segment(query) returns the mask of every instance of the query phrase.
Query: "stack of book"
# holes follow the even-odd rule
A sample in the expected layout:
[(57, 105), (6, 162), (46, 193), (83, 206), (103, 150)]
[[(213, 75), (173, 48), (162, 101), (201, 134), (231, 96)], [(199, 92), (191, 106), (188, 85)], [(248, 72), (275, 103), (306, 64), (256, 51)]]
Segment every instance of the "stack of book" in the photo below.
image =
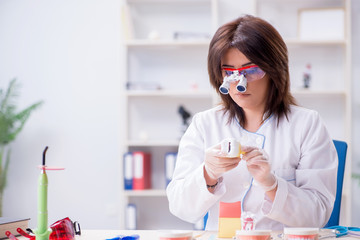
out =
[(124, 190), (142, 190), (151, 188), (151, 154), (146, 152), (136, 151), (134, 152), (129, 152), (124, 154)]
[(25, 231), (28, 227), (30, 218), (16, 218), (4, 217), (0, 217), (0, 239), (7, 239), (6, 232), (6, 231), (10, 231), (13, 235), (17, 236), (21, 235), (17, 232), (17, 228), (20, 228)]
[[(124, 181), (124, 190), (139, 190), (150, 189), (152, 185), (151, 182), (151, 153), (137, 151), (125, 153), (123, 157)], [(167, 186), (172, 179), (175, 167), (177, 156), (177, 152), (167, 152), (164, 157), (164, 170), (165, 186)]]

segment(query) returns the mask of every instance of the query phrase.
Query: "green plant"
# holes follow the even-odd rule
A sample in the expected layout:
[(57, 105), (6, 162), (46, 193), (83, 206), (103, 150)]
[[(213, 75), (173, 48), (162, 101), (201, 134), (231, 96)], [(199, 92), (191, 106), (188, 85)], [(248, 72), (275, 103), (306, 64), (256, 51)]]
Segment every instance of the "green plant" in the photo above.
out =
[(19, 85), (16, 81), (16, 79), (12, 79), (9, 84), (7, 90), (0, 89), (0, 216), (2, 216), (2, 206), (3, 192), (6, 186), (7, 172), (9, 167), (11, 151), (9, 144), (15, 140), (16, 136), (20, 133), (29, 117), (31, 113), (43, 103), (42, 101), (33, 104), (21, 111), (17, 112), (16, 107), (16, 101), (15, 101), (19, 94), (18, 93)]

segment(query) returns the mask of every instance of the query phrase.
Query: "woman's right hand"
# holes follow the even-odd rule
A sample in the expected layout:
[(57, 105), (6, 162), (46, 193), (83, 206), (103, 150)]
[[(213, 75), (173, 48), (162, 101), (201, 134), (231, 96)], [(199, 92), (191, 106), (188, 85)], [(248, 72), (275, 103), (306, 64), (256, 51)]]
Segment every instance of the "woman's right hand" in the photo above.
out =
[(236, 167), (240, 161), (242, 159), (238, 157), (234, 158), (232, 158), (226, 157), (226, 153), (221, 152), (221, 144), (219, 144), (209, 148), (205, 151), (205, 166), (204, 168), (208, 176), (214, 181), (220, 178), (223, 174), (224, 173)]

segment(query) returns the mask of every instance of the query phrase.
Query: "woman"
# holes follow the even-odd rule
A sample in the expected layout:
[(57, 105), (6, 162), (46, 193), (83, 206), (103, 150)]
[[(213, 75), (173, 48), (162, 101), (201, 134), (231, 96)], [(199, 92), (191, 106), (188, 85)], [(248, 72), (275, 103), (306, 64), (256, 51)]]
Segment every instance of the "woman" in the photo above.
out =
[[(173, 179), (166, 189), (171, 212), (176, 216), (186, 221), (195, 222), (199, 220), (208, 212), (207, 230), (217, 230), (218, 224), (219, 202), (232, 202), (241, 201), (242, 210), (255, 215), (256, 229), (281, 230), (285, 227), (323, 227), (331, 216), (336, 192), (337, 154), (331, 138), (317, 112), (297, 106), (290, 92), (290, 85), (287, 48), (279, 33), (267, 22), (259, 18), (247, 15), (226, 24), (219, 28), (210, 43), (208, 59), (208, 71), (212, 85), (220, 95), (222, 100), (221, 105), (195, 115), (189, 127), (180, 142), (177, 161)], [(219, 143), (225, 138), (234, 138), (240, 142), (244, 153), (242, 157), (228, 158), (221, 152)]]

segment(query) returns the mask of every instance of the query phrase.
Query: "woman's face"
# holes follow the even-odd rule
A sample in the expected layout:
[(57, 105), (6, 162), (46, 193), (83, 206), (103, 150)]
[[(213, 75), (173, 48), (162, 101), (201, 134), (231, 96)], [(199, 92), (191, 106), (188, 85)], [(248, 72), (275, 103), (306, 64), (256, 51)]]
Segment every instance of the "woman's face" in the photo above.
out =
[[(265, 108), (266, 101), (269, 87), (269, 77), (265, 74), (264, 78), (247, 83), (247, 89), (244, 93), (239, 92), (236, 88), (238, 81), (230, 83), (229, 95), (239, 106), (243, 108), (246, 113), (247, 110), (254, 111), (259, 111), (263, 113)], [(221, 60), (222, 68), (232, 68), (236, 69), (255, 64), (248, 60), (246, 56), (236, 48), (230, 48), (225, 54)], [(225, 76), (224, 70), (222, 74), (224, 78)]]

